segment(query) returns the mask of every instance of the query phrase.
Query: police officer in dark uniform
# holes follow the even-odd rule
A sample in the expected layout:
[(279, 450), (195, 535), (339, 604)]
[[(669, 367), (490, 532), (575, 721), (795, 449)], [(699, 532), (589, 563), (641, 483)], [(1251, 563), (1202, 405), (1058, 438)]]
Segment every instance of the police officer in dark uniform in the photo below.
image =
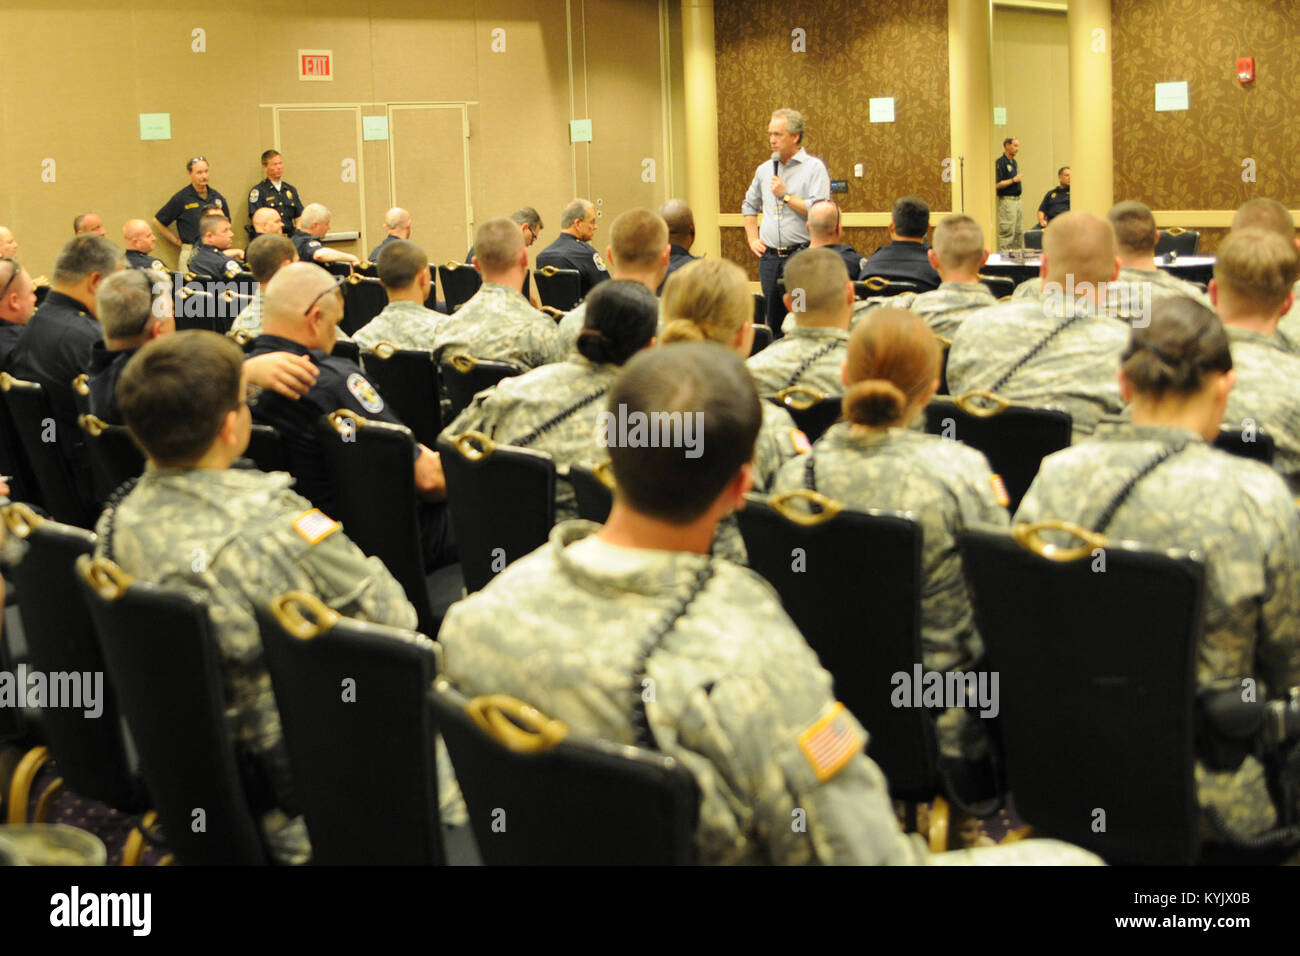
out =
[(265, 179), (249, 191), (249, 224), (246, 228), (250, 239), (256, 235), (250, 221), (257, 210), (263, 208), (273, 208), (280, 214), (285, 235), (292, 235), (293, 224), (301, 214), (304, 207), (300, 194), (296, 188), (282, 180), (283, 162), (282, 155), (272, 148), (262, 153), (261, 164), (265, 174)]
[(188, 266), (196, 276), (216, 280), (229, 280), (238, 277), (244, 269), (240, 262), (223, 254), (222, 250), (230, 248), (233, 242), (233, 229), (228, 219), (212, 214), (200, 222), (201, 241), (196, 244)]
[(563, 269), (576, 269), (581, 273), (580, 298), (584, 298), (596, 284), (610, 277), (606, 263), (590, 242), (597, 230), (595, 205), (584, 199), (574, 199), (562, 211), (560, 235), (537, 256), (536, 263), (538, 269), (548, 266)]
[(1070, 180), (1071, 172), (1069, 166), (1063, 166), (1058, 172), (1059, 186), (1047, 192), (1042, 202), (1038, 208), (1038, 222), (1040, 227), (1045, 227), (1057, 216), (1070, 210)]
[(167, 272), (166, 267), (159, 259), (152, 255), (156, 242), (156, 236), (148, 223), (140, 219), (133, 219), (126, 222), (123, 228), (124, 241), (126, 246), (126, 259), (130, 267), (147, 271)]
[[(186, 167), (191, 180), (190, 184), (173, 195), (154, 217), (154, 225), (166, 239), (181, 250), (178, 268), (183, 272), (187, 270), (193, 245), (200, 239), (199, 226), (202, 208), (207, 205), (215, 205), (229, 213), (229, 204), (220, 193), (208, 185), (209, 175), (209, 165), (204, 157), (198, 155), (187, 162)], [(175, 232), (169, 227), (174, 221), (177, 227)]]

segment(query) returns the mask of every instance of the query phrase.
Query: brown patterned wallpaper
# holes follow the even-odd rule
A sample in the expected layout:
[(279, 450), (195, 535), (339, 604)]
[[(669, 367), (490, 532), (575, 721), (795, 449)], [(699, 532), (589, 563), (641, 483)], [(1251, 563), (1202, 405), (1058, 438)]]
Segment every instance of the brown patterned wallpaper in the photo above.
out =
[[(950, 186), (941, 179), (950, 144), (946, 0), (757, 0), (715, 0), (721, 212), (737, 214), (756, 167), (769, 155), (766, 132), (772, 109), (789, 106), (805, 114), (807, 149), (826, 163), (832, 179), (848, 179), (850, 192), (835, 197), (847, 212), (888, 211), (898, 195), (913, 194), (944, 210), (950, 205)], [(894, 97), (896, 123), (869, 123), (869, 98)], [(794, 29), (806, 30), (806, 52), (792, 52)], [(855, 163), (865, 164), (864, 178), (852, 177)]]
[[(1125, 0), (1112, 5), (1113, 114), (1116, 199), (1139, 198), (1154, 209), (1235, 209), (1248, 199), (1260, 196), (1275, 198), (1293, 209), (1300, 208), (1300, 181), (1295, 162), (1300, 153), (1300, 124), (1296, 123), (1297, 92), (1292, 76), (1300, 55), (1300, 8), (1294, 0)], [(1187, 80), (1190, 109), (1176, 112), (1154, 112), (1154, 83)], [(1244, 86), (1235, 79), (1236, 58), (1253, 55), (1256, 62), (1256, 82)], [(1256, 182), (1243, 182), (1243, 159), (1254, 159)], [(1203, 230), (1202, 249), (1208, 238)]]

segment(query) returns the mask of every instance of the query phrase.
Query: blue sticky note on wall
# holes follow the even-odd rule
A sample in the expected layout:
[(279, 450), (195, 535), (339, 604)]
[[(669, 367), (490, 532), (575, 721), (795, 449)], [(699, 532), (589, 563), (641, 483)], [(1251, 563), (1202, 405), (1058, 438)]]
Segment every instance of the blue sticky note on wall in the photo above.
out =
[(139, 113), (140, 135), (141, 140), (171, 140), (170, 113), (165, 113)]

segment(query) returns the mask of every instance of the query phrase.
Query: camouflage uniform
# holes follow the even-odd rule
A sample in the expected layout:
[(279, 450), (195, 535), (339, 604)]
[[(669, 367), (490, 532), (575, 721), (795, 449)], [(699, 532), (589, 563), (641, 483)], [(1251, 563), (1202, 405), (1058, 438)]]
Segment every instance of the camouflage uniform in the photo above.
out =
[(453, 353), (462, 352), (480, 359), (509, 361), (528, 369), (565, 360), (566, 348), (552, 320), (534, 309), (518, 291), (501, 285), (485, 282), (476, 294), (455, 313), (438, 322), (432, 349), (436, 362), (447, 361)]
[[(832, 713), (831, 680), (785, 613), (775, 592), (759, 577), (726, 561), (691, 553), (619, 548), (594, 538), (591, 522), (574, 521), (555, 527), (547, 545), (507, 567), (486, 588), (451, 607), (440, 633), (446, 676), (466, 694), (510, 693), (569, 725), (574, 732), (630, 745), (639, 743), (635, 720), (642, 705), (655, 746), (693, 772), (701, 794), (697, 843), (703, 863), (913, 863), (925, 856), (919, 840), (901, 834), (881, 772), (861, 749), (867, 734), (846, 710), (831, 722), (849, 738), (843, 766), (821, 782), (798, 736)], [(670, 610), (689, 595), (694, 595), (670, 632), (651, 643)], [(805, 827), (791, 826), (798, 809), (806, 810)]]
[(1297, 298), (1291, 309), (1281, 318), (1276, 332), (1277, 336), (1287, 350), (1296, 354), (1300, 354), (1300, 281), (1297, 281), (1292, 289)]
[(870, 305), (861, 311), (865, 312), (879, 306), (894, 306), (907, 309), (923, 317), (936, 334), (951, 339), (962, 322), (968, 315), (981, 309), (997, 305), (998, 300), (983, 283), (943, 282), (938, 289), (922, 293), (905, 293), (892, 297), (876, 297), (866, 300)]
[[(1119, 357), (1129, 338), (1129, 326), (1105, 314), (1067, 318), (1072, 302), (1055, 303), (1049, 298), (1041, 302), (1007, 303), (980, 312), (965, 320), (955, 335), (949, 354), (947, 373), (951, 395), (988, 389), (1007, 399), (1034, 405), (1057, 405), (1072, 414), (1074, 441), (1091, 434), (1102, 415), (1120, 413), (1124, 407), (1117, 381)], [(1025, 357), (1058, 328), (1063, 330), (1025, 361)], [(996, 384), (1010, 371), (1010, 377), (995, 389)]]
[[(468, 407), (442, 432), (447, 439), (473, 429), (485, 433), (500, 443), (515, 445), (526, 440), (525, 447), (550, 454), (562, 476), (572, 463), (589, 467), (609, 459), (608, 451), (597, 444), (598, 416), (608, 408), (606, 395), (620, 372), (620, 366), (593, 363), (576, 354), (565, 362), (548, 365), (500, 382), (496, 387), (479, 393)], [(577, 517), (577, 502), (568, 480), (556, 480), (556, 521)], [(532, 439), (528, 437), (537, 429), (586, 399), (590, 400)]]
[(400, 349), (431, 351), (435, 348), (436, 334), (446, 316), (427, 308), (418, 302), (400, 301), (390, 301), (381, 312), (355, 333), (354, 339), (362, 349), (372, 351), (381, 342), (386, 341)]
[(1274, 468), (1286, 481), (1293, 495), (1300, 495), (1300, 393), (1296, 390), (1300, 381), (1300, 357), (1287, 352), (1277, 337), (1225, 324), (1237, 379), (1229, 394), (1223, 425), (1239, 430), (1251, 423), (1271, 435), (1275, 443)]
[[(1008, 525), (1008, 513), (999, 501), (993, 475), (983, 454), (958, 442), (900, 428), (874, 434), (854, 434), (849, 423), (833, 425), (815, 444), (812, 455), (816, 490), (854, 510), (881, 509), (912, 512), (922, 528), (922, 556), (921, 637), (924, 668), (931, 671), (972, 671), (981, 661), (985, 651), (973, 619), (955, 534), (972, 525)], [(951, 708), (938, 721), (940, 749), (944, 756), (977, 760), (986, 752), (987, 739), (976, 717), (963, 709)], [(785, 464), (770, 488), (772, 494), (807, 487), (807, 458)]]
[[(1196, 655), (1198, 684), (1220, 679), (1256, 678), (1260, 701), (1300, 682), (1300, 522), (1292, 498), (1281, 479), (1267, 466), (1214, 450), (1192, 431), (1168, 426), (1119, 424), (1098, 429), (1096, 439), (1046, 457), (1015, 517), (1017, 522), (1064, 518), (1091, 528), (1126, 482), (1163, 450), (1187, 443), (1137, 482), (1116, 511), (1106, 533), (1109, 539), (1135, 541), (1152, 548), (1196, 549), (1204, 560), (1206, 575), (1204, 630)], [(1196, 777), (1201, 805), (1215, 804), (1232, 827), (1242, 834), (1256, 834), (1275, 823), (1275, 811), (1266, 790), (1262, 764), (1249, 755), (1235, 772), (1211, 772), (1198, 763)]]
[[(416, 626), (416, 615), (402, 589), (378, 559), (364, 556), (340, 530), (341, 526), (313, 510), (309, 502), (292, 491), (288, 474), (255, 471), (198, 469), (183, 471), (148, 466), (137, 484), (112, 513), (106, 511), (97, 525), (96, 555), (108, 555), (127, 572), (160, 585), (190, 589), (207, 601), (224, 669), (226, 712), (234, 739), (261, 757), (275, 778), (286, 784), (289, 771), (269, 675), (263, 663), (261, 640), (252, 606), (296, 588), (310, 592), (344, 615), (405, 628)], [(303, 863), (311, 856), (304, 821), (275, 809), (262, 816), (262, 827), (273, 856), (281, 862)]]
[(264, 291), (259, 287), (253, 298), (238, 314), (232, 323), (231, 332), (245, 330), (255, 337), (262, 334), (263, 317)]
[(836, 397), (843, 395), (844, 389), (841, 373), (847, 354), (848, 331), (842, 328), (797, 326), (779, 340), (747, 360), (747, 366), (761, 396), (772, 396), (787, 387), (797, 384)]
[[(1208, 308), (1214, 308), (1208, 296), (1197, 286), (1161, 269), (1142, 269), (1123, 265), (1116, 280), (1107, 283), (1108, 309), (1116, 316), (1128, 315), (1140, 305), (1145, 303), (1148, 291), (1153, 302), (1156, 298), (1180, 295), (1191, 298)], [(1042, 277), (1034, 277), (1018, 285), (1012, 295), (1013, 300), (1042, 298)]]
[[(557, 324), (557, 331), (564, 343), (564, 347), (572, 352), (576, 351), (576, 345), (578, 337), (584, 326), (586, 315), (586, 302), (584, 301), (563, 316)], [(655, 336), (662, 339), (663, 327), (663, 316), (660, 310)]]

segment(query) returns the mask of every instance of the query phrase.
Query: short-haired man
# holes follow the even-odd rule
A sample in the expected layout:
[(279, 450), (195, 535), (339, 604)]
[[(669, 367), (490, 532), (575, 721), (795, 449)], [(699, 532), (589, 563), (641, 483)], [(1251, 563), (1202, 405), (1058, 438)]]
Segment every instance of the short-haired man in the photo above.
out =
[(278, 213), (285, 235), (289, 232), (289, 227), (301, 214), (304, 208), (299, 192), (290, 184), (283, 181), (283, 157), (277, 150), (268, 149), (260, 157), (265, 179), (249, 191), (249, 234), (250, 240), (256, 233), (253, 220), (260, 209), (270, 209)]
[(916, 197), (901, 197), (893, 206), (889, 228), (891, 243), (874, 251), (862, 268), (861, 278), (873, 276), (916, 283), (922, 292), (936, 289), (942, 280), (930, 262), (926, 242), (930, 212), (928, 204)]
[[(519, 225), (526, 247), (531, 247), (542, 232), (543, 225), (540, 216), (534, 208), (526, 206), (515, 211), (508, 217)], [(472, 245), (467, 253), (464, 261), (472, 264), (474, 256), (474, 248)]]
[(11, 354), (36, 308), (35, 286), (30, 276), (14, 258), (4, 255), (0, 260), (0, 370), (7, 368)]
[(759, 259), (759, 276), (767, 308), (766, 321), (777, 338), (781, 333), (779, 322), (784, 314), (777, 282), (781, 277), (788, 258), (811, 242), (806, 222), (811, 202), (830, 197), (829, 175), (823, 162), (805, 150), (805, 123), (802, 114), (793, 109), (781, 108), (772, 113), (767, 131), (772, 158), (758, 166), (742, 204), (742, 214), (749, 247)]
[(811, 239), (809, 248), (828, 248), (840, 255), (844, 262), (849, 280), (854, 282), (861, 277), (861, 271), (867, 259), (851, 246), (843, 242), (843, 233), (840, 208), (836, 202), (828, 199), (814, 201), (810, 206), (808, 218), (808, 227)]
[(355, 264), (359, 262), (356, 256), (349, 253), (327, 248), (321, 239), (328, 233), (331, 220), (331, 211), (321, 203), (307, 204), (298, 220), (296, 229), (290, 237), (296, 248), (301, 261), (323, 264), (330, 262), (345, 262)]
[(785, 268), (785, 304), (796, 323), (783, 338), (748, 359), (747, 365), (761, 397), (774, 396), (783, 389), (798, 385), (833, 398), (844, 394), (841, 370), (846, 359), (850, 317), (855, 299), (854, 288), (841, 255), (829, 247), (805, 249), (792, 257)]
[(525, 369), (564, 360), (567, 349), (552, 319), (532, 307), (521, 291), (528, 266), (527, 253), (519, 226), (509, 218), (487, 220), (479, 226), (475, 238), (475, 266), (482, 276), (483, 283), (478, 292), (455, 313), (439, 322), (435, 333), (434, 356), (438, 363), (446, 361), (454, 354), (463, 353), (482, 359), (509, 361)]
[(17, 378), (39, 383), (44, 389), (56, 421), (56, 442), (69, 462), (81, 462), (81, 443), (72, 388), (74, 378), (87, 370), (95, 344), (101, 340), (101, 330), (97, 320), (96, 294), (103, 280), (126, 265), (121, 251), (103, 236), (87, 235), (73, 238), (62, 249), (56, 261), (50, 290), (24, 330), (10, 355), (8, 371)]
[(1228, 336), (1237, 381), (1229, 394), (1223, 425), (1248, 434), (1258, 429), (1271, 435), (1275, 444), (1274, 468), (1285, 479), (1293, 495), (1300, 495), (1300, 374), (1300, 357), (1290, 353), (1275, 335), (1279, 319), (1293, 307), (1296, 297), (1294, 286), (1300, 276), (1300, 254), (1295, 245), (1272, 230), (1249, 228), (1233, 229), (1216, 251), (1216, 265), (1208, 292)]
[[(186, 272), (193, 245), (202, 237), (199, 228), (204, 206), (214, 205), (223, 210), (228, 210), (228, 204), (223, 196), (209, 185), (209, 165), (204, 156), (196, 156), (187, 161), (186, 167), (191, 183), (175, 193), (155, 215), (153, 225), (161, 236), (180, 249), (178, 268), (182, 273)], [(174, 221), (177, 227), (175, 232), (169, 227)]]
[[(611, 227), (610, 245), (606, 251), (612, 278), (639, 282), (653, 292), (665, 282), (670, 256), (669, 233), (667, 224), (662, 217), (646, 209), (636, 209), (625, 212), (615, 219)], [(559, 333), (567, 349), (574, 349), (586, 318), (585, 301), (566, 314), (558, 324)]]
[(1022, 176), (1016, 159), (1020, 146), (1017, 138), (1006, 138), (1003, 142), (1004, 153), (995, 162), (998, 227), (998, 247), (1000, 251), (1023, 248)]
[(0, 226), (0, 257), (12, 257), (16, 255), (18, 248), (18, 244), (13, 233), (8, 227)]
[(122, 424), (123, 420), (116, 393), (117, 384), (126, 364), (142, 346), (155, 339), (176, 331), (166, 275), (138, 269), (127, 269), (108, 276), (99, 286), (96, 297), (97, 312), (103, 337), (94, 344), (88, 369), (89, 403), (91, 413), (106, 423)]
[(152, 255), (157, 240), (152, 228), (147, 222), (141, 219), (130, 219), (123, 225), (123, 236), (126, 249), (125, 257), (130, 268), (148, 271), (166, 272), (166, 268), (162, 261)]
[(447, 315), (428, 309), (425, 304), (431, 292), (432, 282), (427, 255), (413, 242), (398, 239), (382, 247), (376, 266), (380, 281), (388, 298), (388, 303), (382, 311), (355, 333), (354, 339), (361, 348), (372, 351), (382, 341), (401, 349), (433, 351), (437, 344), (436, 333), (439, 323), (447, 319)]
[(74, 235), (94, 235), (105, 236), (106, 232), (102, 219), (97, 213), (89, 212), (77, 215), (74, 219)]
[(1105, 301), (1099, 300), (1100, 284), (1114, 281), (1119, 269), (1113, 229), (1106, 220), (1082, 210), (1059, 215), (1045, 230), (1041, 269), (1047, 294), (1042, 301), (1009, 302), (968, 315), (956, 331), (949, 354), (947, 374), (952, 395), (987, 390), (1008, 399), (1034, 405), (1058, 404), (1072, 415), (1074, 441), (1091, 435), (1102, 416), (1120, 413), (1124, 407), (1116, 378), (1119, 356), (1129, 341), (1129, 325), (1110, 314)]
[[(240, 311), (232, 324), (231, 332), (244, 331), (255, 337), (261, 334), (263, 305), (266, 286), (278, 271), (297, 259), (297, 253), (291, 241), (279, 232), (256, 236), (249, 245), (246, 254), (246, 263), (258, 285), (254, 298)], [(274, 210), (265, 208), (258, 211), (278, 215)]]
[(1063, 166), (1058, 171), (1058, 187), (1048, 191), (1045, 195), (1038, 209), (1038, 225), (1044, 229), (1057, 215), (1070, 210), (1070, 166)]
[[(660, 207), (659, 214), (667, 224), (669, 233), (670, 259), (665, 282), (672, 273), (699, 257), (691, 255), (690, 250), (696, 238), (696, 230), (692, 210), (685, 200), (673, 198), (667, 201)], [(662, 294), (663, 284), (661, 283), (655, 294)]]
[(254, 240), (257, 236), (266, 235), (280, 235), (285, 236), (287, 227), (278, 211), (270, 207), (264, 206), (254, 212), (250, 220), (250, 224)]
[[(1274, 232), (1300, 249), (1300, 236), (1296, 235), (1295, 223), (1287, 207), (1273, 199), (1261, 197), (1247, 201), (1236, 212), (1232, 225), (1233, 230), (1248, 228), (1261, 228)], [(1293, 286), (1298, 299), (1287, 314), (1278, 323), (1277, 336), (1287, 350), (1295, 354), (1300, 354), (1300, 280)]]
[[(591, 243), (597, 229), (597, 211), (595, 205), (584, 199), (579, 198), (573, 200), (563, 208), (560, 223), (560, 233), (554, 241), (536, 256), (536, 265), (538, 269), (550, 266), (561, 269), (572, 269), (580, 272), (580, 300), (596, 285), (609, 277), (607, 265)], [(476, 238), (475, 251), (479, 247)]]
[(250, 428), (243, 354), (232, 341), (209, 331), (188, 331), (151, 341), (126, 365), (118, 390), (126, 426), (148, 456), (148, 465), (135, 487), (97, 525), (96, 555), (109, 557), (130, 574), (161, 585), (195, 589), (208, 600), (227, 692), (226, 715), (237, 750), (257, 766), (273, 791), (265, 804), (255, 808), (272, 857), (282, 863), (305, 863), (312, 852), (303, 820), (294, 815), (290, 772), (271, 682), (265, 667), (254, 607), (291, 590), (304, 590), (345, 616), (405, 628), (415, 627), (416, 615), (399, 584), (377, 558), (364, 556), (338, 525), (293, 491), (288, 474), (230, 468), (248, 445)]
[(409, 212), (402, 207), (393, 207), (386, 212), (383, 223), (385, 238), (370, 252), (369, 259), (372, 263), (377, 263), (382, 251), (389, 243), (399, 240), (409, 240), (412, 232), (412, 220)]
[(200, 240), (195, 246), (189, 264), (191, 272), (198, 277), (216, 280), (232, 280), (243, 271), (241, 263), (224, 253), (232, 247), (234, 238), (233, 228), (228, 218), (209, 214), (200, 221)]

